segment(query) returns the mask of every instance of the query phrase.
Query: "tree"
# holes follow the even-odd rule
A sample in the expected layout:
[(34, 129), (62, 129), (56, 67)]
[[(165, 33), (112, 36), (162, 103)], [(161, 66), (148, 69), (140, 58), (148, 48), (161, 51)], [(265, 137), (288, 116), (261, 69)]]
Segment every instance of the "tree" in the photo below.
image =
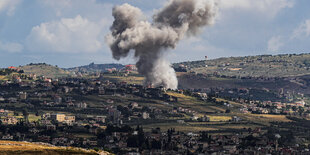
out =
[(138, 144), (141, 148), (142, 145), (145, 141), (144, 133), (143, 128), (144, 127), (140, 127), (138, 131)]
[(305, 110), (303, 107), (299, 106), (298, 109), (299, 114), (301, 115)]
[(138, 138), (139, 137), (135, 136), (132, 135), (128, 137), (127, 142), (127, 146), (130, 147), (138, 147)]
[(29, 114), (27, 109), (23, 109), (23, 114), (25, 123), (29, 123), (29, 118), (28, 120)]
[(161, 142), (154, 139), (153, 139), (151, 143), (152, 149), (161, 149)]
[(38, 110), (35, 115), (38, 116), (40, 115)]
[(200, 135), (201, 139), (199, 140), (203, 142), (209, 141), (209, 136), (207, 132), (206, 131), (202, 131)]

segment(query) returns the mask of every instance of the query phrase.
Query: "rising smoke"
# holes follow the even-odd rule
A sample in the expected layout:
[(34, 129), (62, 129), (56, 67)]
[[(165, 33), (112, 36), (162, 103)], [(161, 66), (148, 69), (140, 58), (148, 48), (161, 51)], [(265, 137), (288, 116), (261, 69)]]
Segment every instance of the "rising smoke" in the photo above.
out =
[(131, 50), (133, 51), (135, 56), (138, 60), (136, 64), (139, 73), (146, 77), (145, 84), (151, 84), (155, 86), (163, 86), (166, 88), (177, 89), (178, 83), (176, 75), (174, 70), (169, 62), (165, 60), (163, 52), (169, 48), (173, 49), (179, 41), (185, 37), (196, 35), (202, 27), (213, 24), (217, 13), (217, 6), (214, 0), (171, 0), (167, 5), (156, 13), (153, 17), (153, 24), (145, 20), (141, 10), (128, 4), (124, 4), (113, 8), (113, 15), (115, 19), (111, 28), (111, 33), (107, 37), (107, 41), (112, 51), (114, 59), (118, 60), (122, 58), (127, 57)]

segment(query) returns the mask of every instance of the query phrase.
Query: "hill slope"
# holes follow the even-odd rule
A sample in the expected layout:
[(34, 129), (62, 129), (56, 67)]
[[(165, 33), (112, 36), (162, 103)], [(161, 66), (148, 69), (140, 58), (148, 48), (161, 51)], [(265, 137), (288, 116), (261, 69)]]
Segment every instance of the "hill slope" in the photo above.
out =
[(83, 66), (76, 67), (66, 69), (70, 71), (89, 72), (105, 72), (106, 70), (107, 69), (111, 68), (115, 68), (119, 70), (119, 69), (124, 68), (124, 65), (120, 64), (97, 64), (91, 63), (91, 64)]
[[(20, 142), (10, 141), (2, 141), (4, 140), (0, 141), (0, 146), (1, 154), (8, 154), (6, 155), (13, 154), (21, 154), (25, 155), (30, 154), (46, 154), (61, 155), (78, 154), (82, 154), (95, 155), (99, 154), (99, 153), (93, 150), (88, 150), (79, 148), (67, 147), (58, 147), (47, 144), (41, 143)], [(106, 152), (100, 152), (100, 154), (104, 155), (108, 155), (110, 153)]]
[(44, 63), (40, 63), (38, 64), (31, 64), (19, 67), (19, 69), (23, 70), (25, 74), (36, 74), (38, 76), (44, 76), (50, 78), (54, 78), (65, 77), (70, 75), (72, 74), (68, 71), (64, 71), (66, 70), (60, 68), (56, 66), (49, 65)]
[(246, 76), (255, 77), (278, 77), (299, 76), (306, 75), (310, 74), (310, 54), (283, 54), (279, 55), (262, 55), (254, 56), (238, 57), (220, 58), (211, 60), (203, 61), (205, 60), (199, 61), (195, 61), (178, 63), (174, 64), (175, 69), (181, 64), (188, 67), (186, 68), (190, 71), (193, 71), (197, 73), (212, 74), (216, 73), (217, 75), (248, 77)]

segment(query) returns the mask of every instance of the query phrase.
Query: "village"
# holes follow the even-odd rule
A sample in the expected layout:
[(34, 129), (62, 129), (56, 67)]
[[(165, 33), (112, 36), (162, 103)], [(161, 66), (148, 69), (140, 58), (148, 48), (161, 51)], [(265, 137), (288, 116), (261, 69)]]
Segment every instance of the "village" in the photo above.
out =
[[(219, 123), (233, 125), (241, 125), (249, 123), (241, 114), (262, 114), (283, 115), (307, 120), (310, 116), (309, 105), (304, 101), (301, 93), (298, 101), (284, 102), (250, 100), (237, 97), (226, 97), (226, 101), (219, 101), (217, 97), (222, 97), (220, 93), (226, 91), (230, 94), (238, 93), (240, 95), (249, 93), (248, 89), (236, 89), (227, 91), (223, 89), (201, 90), (168, 90), (162, 87), (156, 88), (149, 86), (145, 87), (138, 84), (129, 84), (125, 82), (111, 82), (100, 75), (96, 78), (89, 78), (73, 77), (54, 79), (42, 76), (38, 77), (34, 74), (29, 75), (15, 74), (11, 79), (0, 82), (0, 114), (1, 118), (0, 135), (1, 140), (41, 142), (59, 146), (73, 146), (87, 148), (95, 148), (110, 151), (117, 154), (204, 154), (218, 153), (223, 154), (288, 153), (309, 153), (309, 147), (301, 142), (297, 145), (293, 145), (292, 140), (302, 138), (307, 142), (307, 136), (300, 136), (277, 130), (276, 126), (246, 127), (239, 129), (229, 129), (218, 132), (213, 130), (189, 131), (179, 131), (172, 126), (164, 129), (156, 126), (156, 124), (164, 123), (179, 124), (179, 126), (186, 126), (191, 123)], [(181, 103), (182, 99), (178, 95), (189, 96), (203, 104), (212, 104), (224, 109), (225, 111), (218, 110), (207, 112), (200, 108), (194, 108), (186, 106)], [(224, 121), (215, 122), (213, 117), (223, 116), (228, 119)], [(23, 72), (12, 67), (8, 69), (21, 73)], [(279, 95), (286, 96), (285, 92), (280, 92)], [(307, 126), (298, 130), (307, 130)], [(111, 69), (110, 73), (101, 74), (113, 74)], [(276, 124), (279, 126), (288, 124)]]

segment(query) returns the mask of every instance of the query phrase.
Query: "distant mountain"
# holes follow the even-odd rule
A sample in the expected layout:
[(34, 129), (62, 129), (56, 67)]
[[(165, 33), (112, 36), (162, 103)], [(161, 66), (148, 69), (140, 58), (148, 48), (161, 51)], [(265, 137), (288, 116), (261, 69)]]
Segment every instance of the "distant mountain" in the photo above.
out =
[(36, 74), (38, 76), (44, 76), (50, 78), (55, 78), (64, 77), (72, 75), (70, 71), (67, 71), (58, 67), (59, 66), (53, 66), (48, 64), (42, 63), (31, 63), (29, 64), (24, 66), (18, 67), (19, 69), (23, 70), (25, 74)]
[(91, 63), (91, 64), (83, 66), (76, 67), (65, 69), (69, 71), (82, 72), (106, 72), (106, 70), (112, 68), (116, 68), (118, 70), (124, 68), (125, 66), (121, 64), (97, 64)]
[(304, 54), (291, 54), (269, 55), (248, 56), (242, 57), (231, 57), (214, 59), (210, 60), (192, 61), (177, 63), (173, 65), (176, 70), (186, 69), (186, 71), (191, 72), (206, 74), (214, 74), (222, 76), (237, 77), (284, 77), (295, 76), (310, 75), (310, 54), (306, 53)]

